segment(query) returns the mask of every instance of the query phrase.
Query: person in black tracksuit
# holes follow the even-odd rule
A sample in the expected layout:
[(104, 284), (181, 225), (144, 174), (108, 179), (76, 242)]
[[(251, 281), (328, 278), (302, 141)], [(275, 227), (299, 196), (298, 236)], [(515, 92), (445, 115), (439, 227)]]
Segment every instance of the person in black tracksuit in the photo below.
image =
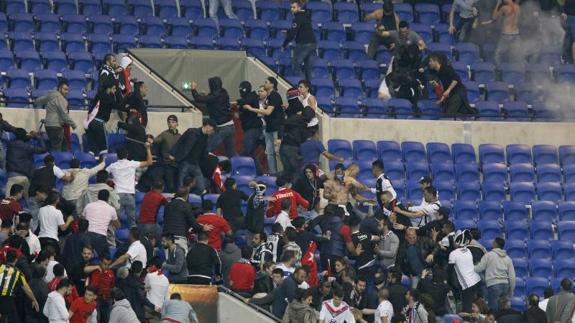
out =
[(295, 40), (296, 44), (294, 48), (292, 60), (292, 67), (294, 71), (301, 76), (309, 80), (311, 76), (311, 58), (316, 50), (316, 41), (312, 26), (311, 17), (309, 13), (302, 9), (302, 6), (298, 0), (291, 0), (291, 11), (294, 16), (292, 27), (287, 33), (287, 35), (283, 43), (282, 48), (286, 48), (291, 41)]
[(140, 115), (136, 112), (131, 112), (126, 121), (127, 122), (118, 122), (117, 125), (119, 129), (123, 129), (127, 131), (126, 138), (127, 143), (126, 148), (128, 151), (128, 155), (131, 160), (141, 161), (145, 161), (147, 159), (147, 155), (145, 145), (146, 140), (147, 142), (146, 130), (144, 126), (140, 123)]
[(230, 158), (236, 155), (234, 144), (234, 138), (235, 130), (230, 108), (230, 99), (227, 90), (223, 88), (221, 77), (213, 77), (208, 79), (209, 89), (209, 94), (205, 95), (200, 94), (197, 90), (197, 84), (194, 80), (191, 87), (194, 100), (198, 103), (205, 104), (207, 112), (210, 118), (216, 122), (217, 126), (217, 133), (209, 139), (207, 146), (207, 151), (211, 152), (223, 141), (227, 157)]
[(283, 131), (280, 137), (281, 140), (280, 151), (279, 150), (281, 160), (284, 167), (284, 174), (290, 178), (296, 178), (302, 166), (302, 159), (299, 153), (299, 147), (307, 138), (307, 123), (316, 115), (311, 107), (305, 107), (302, 113), (293, 115), (285, 120)]
[[(262, 167), (258, 159), (255, 155), (255, 151), (259, 140), (261, 139), (263, 131), (262, 128), (263, 127), (262, 118), (254, 111), (259, 109), (260, 103), (260, 99), (255, 91), (252, 91), (252, 87), (251, 83), (247, 81), (240, 82), (240, 98), (237, 103), (240, 114), (240, 118), (244, 135), (242, 156), (248, 156), (253, 158), (255, 162), (257, 172), (260, 176), (262, 173)], [(268, 95), (264, 88), (260, 88), (263, 90), (264, 98)], [(257, 92), (261, 92), (259, 88)]]

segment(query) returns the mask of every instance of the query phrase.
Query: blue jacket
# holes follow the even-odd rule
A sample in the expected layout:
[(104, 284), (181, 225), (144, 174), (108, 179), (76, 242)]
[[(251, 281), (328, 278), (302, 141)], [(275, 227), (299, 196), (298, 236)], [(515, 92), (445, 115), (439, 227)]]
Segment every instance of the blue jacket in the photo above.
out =
[(39, 138), (39, 142), (40, 146), (35, 146), (29, 142), (25, 142), (17, 139), (8, 143), (8, 146), (6, 156), (6, 168), (7, 172), (14, 172), (31, 178), (34, 168), (34, 163), (33, 154), (41, 154), (46, 152), (46, 150), (43, 139)]

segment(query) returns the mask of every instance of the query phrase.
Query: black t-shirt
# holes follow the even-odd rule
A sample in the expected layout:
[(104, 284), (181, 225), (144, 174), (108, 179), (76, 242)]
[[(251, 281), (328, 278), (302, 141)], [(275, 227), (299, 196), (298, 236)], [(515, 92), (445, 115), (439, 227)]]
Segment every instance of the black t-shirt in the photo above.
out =
[[(352, 235), (352, 239), (354, 246), (361, 244), (363, 252), (358, 256), (355, 257), (356, 261), (356, 267), (358, 270), (369, 267), (369, 266), (373, 265), (375, 258), (374, 246), (374, 242), (372, 242), (372, 236), (370, 233), (358, 232), (354, 232)], [(372, 264), (370, 265), (370, 261)]]
[(249, 197), (244, 192), (237, 190), (227, 190), (218, 197), (217, 204), (217, 208), (221, 208), (223, 216), (226, 220), (230, 220), (235, 218), (244, 216), (242, 212), (241, 207), (242, 200), (247, 201)]
[(452, 92), (458, 90), (463, 86), (460, 78), (456, 71), (454, 70), (452, 66), (448, 65), (443, 65), (445, 66), (441, 66), (440, 70), (435, 72), (434, 75), (438, 78), (440, 83), (441, 83), (444, 90), (448, 90), (447, 89), (453, 81), (457, 81), (458, 83), (454, 89), (453, 88)]
[(248, 105), (255, 109), (259, 109), (259, 102), (257, 94), (255, 92), (251, 92), (243, 98), (238, 100), (238, 108), (240, 112), (240, 118), (243, 130), (245, 131), (249, 129), (257, 129), (262, 127), (262, 121), (260, 117), (255, 113), (247, 110), (243, 108), (244, 105)]
[(421, 292), (430, 295), (434, 301), (433, 302), (433, 310), (436, 316), (442, 316), (446, 314), (446, 307), (445, 300), (446, 302), (447, 295), (450, 290), (449, 286), (444, 283), (436, 283), (429, 279), (424, 279), (420, 281), (418, 288)]
[(270, 115), (264, 117), (265, 123), (266, 121), (265, 131), (269, 133), (269, 132), (273, 132), (278, 131), (283, 124), (284, 118), (285, 120), (285, 115), (282, 107), (283, 103), (281, 96), (275, 90), (270, 92), (267, 99), (266, 104), (268, 106), (272, 106), (275, 108)]

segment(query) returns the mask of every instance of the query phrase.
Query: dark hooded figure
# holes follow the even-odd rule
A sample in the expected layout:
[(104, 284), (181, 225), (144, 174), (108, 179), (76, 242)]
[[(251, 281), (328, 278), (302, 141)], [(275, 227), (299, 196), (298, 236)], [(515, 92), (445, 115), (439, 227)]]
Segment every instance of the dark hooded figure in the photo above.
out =
[[(237, 103), (243, 131), (243, 147), (241, 155), (244, 156), (252, 157), (256, 164), (257, 173), (262, 175), (262, 167), (256, 155), (256, 150), (258, 142), (261, 138), (263, 133), (263, 126), (262, 117), (255, 111), (259, 111), (260, 105), (260, 98), (256, 92), (252, 90), (252, 86), (250, 82), (244, 81), (240, 83), (239, 88), (240, 98)], [(266, 91), (261, 86), (260, 90)], [(263, 96), (264, 101), (267, 94)]]
[(301, 111), (302, 113), (304, 107), (301, 102), (298, 98), (299, 94), (299, 92), (297, 88), (290, 88), (287, 92), (286, 96), (288, 100), (288, 107), (285, 111), (286, 115), (288, 118), (296, 114), (301, 114)]
[(129, 110), (138, 112), (138, 115), (140, 124), (146, 127), (148, 122), (147, 107), (144, 97), (146, 97), (148, 91), (146, 86), (144, 82), (137, 82), (134, 84), (134, 88), (127, 101), (128, 106)]
[[(307, 124), (315, 115), (314, 111), (310, 106), (303, 108), (303, 109), (301, 114), (296, 114), (292, 115), (285, 120), (284, 127), (281, 136), (280, 156), (284, 169), (284, 175), (295, 178), (302, 166), (302, 158), (299, 153), (299, 147), (308, 137)], [(296, 106), (298, 104), (294, 101), (299, 101), (297, 98), (288, 100), (290, 106), (292, 105)]]
[(226, 154), (229, 158), (236, 155), (234, 147), (234, 133), (235, 131), (230, 109), (230, 99), (227, 90), (223, 88), (221, 77), (213, 77), (208, 79), (209, 89), (209, 93), (205, 95), (200, 94), (195, 88), (197, 85), (193, 81), (192, 88), (192, 94), (195, 101), (205, 105), (209, 117), (217, 123), (217, 130), (215, 134), (209, 138), (207, 145), (208, 152), (214, 150), (220, 143), (224, 143)]
[(127, 131), (126, 138), (126, 148), (128, 151), (128, 155), (131, 160), (140, 161), (144, 161), (147, 159), (147, 155), (145, 145), (147, 139), (145, 127), (140, 123), (141, 116), (138, 112), (134, 111), (129, 114), (126, 122), (118, 122), (118, 128), (123, 129)]

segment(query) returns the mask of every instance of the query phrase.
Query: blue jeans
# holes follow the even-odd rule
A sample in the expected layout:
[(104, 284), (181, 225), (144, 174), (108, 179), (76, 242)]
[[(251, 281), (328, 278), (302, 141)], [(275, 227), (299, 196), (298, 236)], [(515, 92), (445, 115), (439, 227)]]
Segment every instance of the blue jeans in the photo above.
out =
[(130, 228), (136, 224), (135, 219), (135, 208), (136, 210), (135, 202), (135, 198), (134, 194), (126, 193), (119, 193), (120, 210), (123, 210), (127, 218), (129, 228)]
[(141, 236), (147, 235), (148, 233), (153, 232), (155, 237), (156, 237), (156, 241), (161, 241), (161, 229), (159, 225), (154, 223), (155, 224), (138, 224), (138, 229), (140, 233)]
[(218, 23), (217, 13), (219, 8), (220, 3), (223, 7), (226, 15), (229, 19), (238, 19), (238, 18), (234, 13), (232, 9), (232, 0), (209, 0), (209, 17), (213, 19)]
[(309, 44), (298, 44), (294, 47), (292, 61), (292, 67), (294, 71), (297, 75), (301, 77), (305, 77), (305, 79), (309, 80), (311, 76), (311, 57), (315, 54), (316, 50), (316, 43), (311, 43)]
[(460, 17), (456, 27), (456, 38), (458, 42), (466, 42), (468, 39), (471, 33), (473, 25), (474, 18), (462, 18)]
[(278, 173), (277, 164), (277, 155), (275, 146), (275, 142), (278, 138), (278, 132), (276, 131), (274, 132), (264, 132), (265, 144), (266, 148), (265, 149), (268, 163), (269, 173), (274, 175)]
[(509, 284), (498, 284), (491, 286), (487, 287), (487, 300), (489, 308), (493, 311), (497, 311), (498, 310), (498, 306), (499, 298), (503, 296), (508, 296), (509, 294)]
[(298, 172), (302, 166), (302, 159), (299, 153), (299, 147), (295, 146), (281, 144), (280, 149), (280, 156), (284, 169), (284, 175), (288, 176), (293, 179), (299, 175)]
[(227, 125), (229, 126), (218, 127), (216, 132), (208, 138), (207, 144), (207, 148), (208, 152), (213, 151), (219, 144), (223, 142), (226, 154), (228, 158), (234, 157), (236, 154), (234, 145), (234, 141), (235, 129), (234, 125)]
[(198, 165), (192, 164), (184, 160), (179, 166), (178, 181), (178, 187), (182, 187), (185, 178), (190, 175), (194, 176), (196, 181), (196, 185), (193, 192), (199, 195), (205, 190), (205, 184), (203, 174), (200, 167)]
[(110, 256), (109, 246), (107, 242), (107, 237), (108, 236), (99, 234), (92, 232), (88, 232), (89, 239), (92, 246), (96, 251), (98, 255), (100, 258), (104, 255)]
[(255, 153), (256, 147), (257, 149), (257, 144), (262, 134), (262, 128), (252, 128), (245, 131), (244, 130), (243, 149), (241, 155), (251, 157), (254, 159), (258, 175), (262, 175), (262, 169), (261, 165), (256, 157)]

